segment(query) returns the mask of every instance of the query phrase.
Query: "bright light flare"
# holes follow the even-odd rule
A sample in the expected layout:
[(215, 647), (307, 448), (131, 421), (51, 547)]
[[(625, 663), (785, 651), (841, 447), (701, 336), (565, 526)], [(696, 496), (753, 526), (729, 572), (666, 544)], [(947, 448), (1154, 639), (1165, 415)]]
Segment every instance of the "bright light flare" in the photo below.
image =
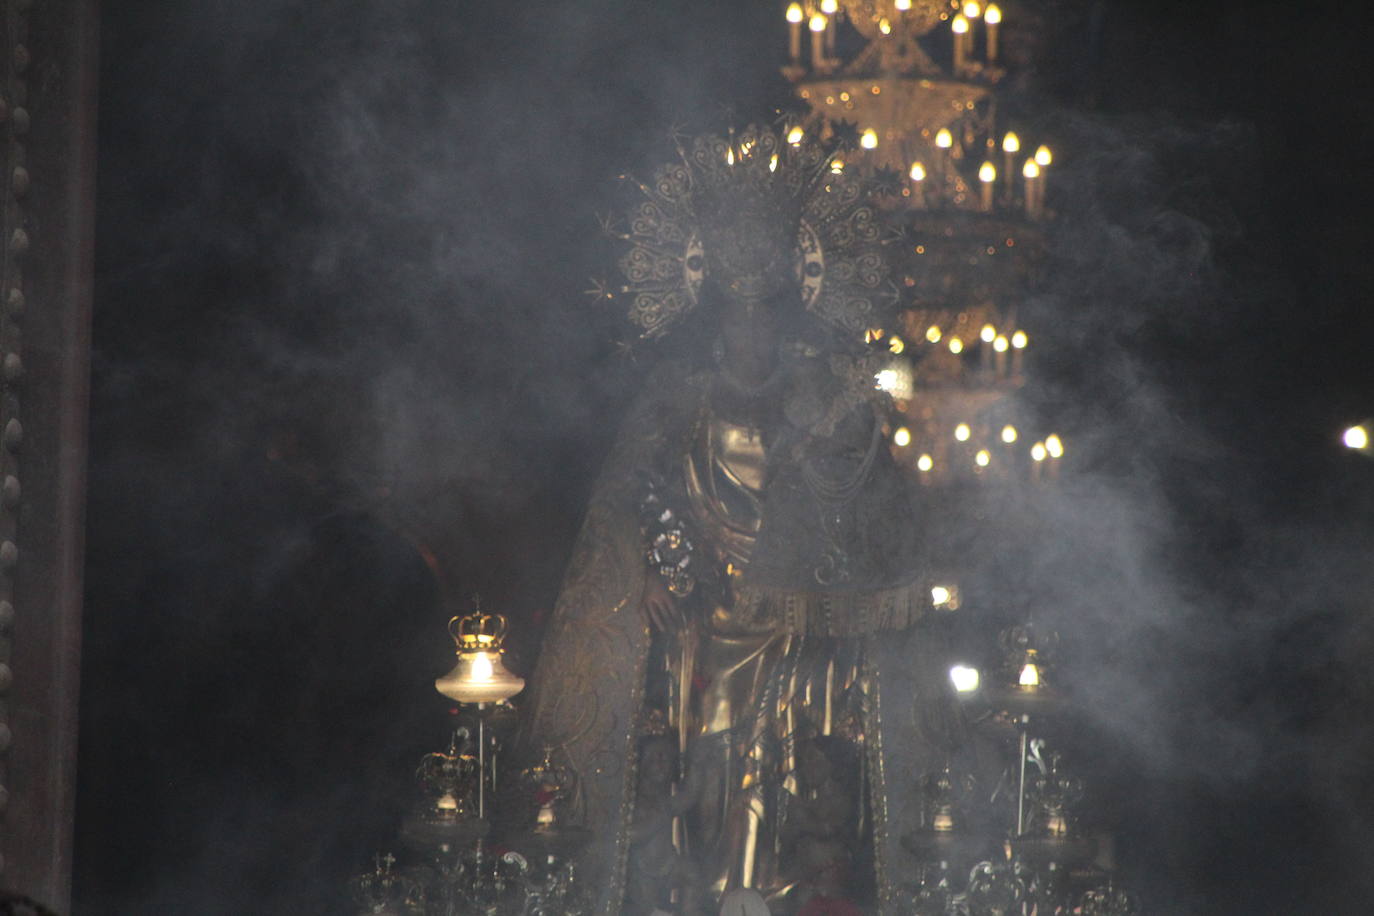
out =
[(980, 181), (986, 183), (990, 183), (996, 181), (997, 170), (993, 163), (985, 161), (979, 168), (978, 176)]
[(1019, 685), (1023, 687), (1036, 687), (1040, 686), (1040, 674), (1038, 666), (1033, 662), (1028, 662), (1022, 667), (1018, 681)]
[(832, 15), (836, 13), (838, 9), (838, 4), (837, 0), (821, 0), (820, 7), (821, 11), (828, 15)]
[(927, 176), (926, 170), (924, 166), (921, 162), (917, 161), (912, 163), (909, 173), (911, 180), (915, 182), (921, 182), (925, 180)]
[(955, 439), (961, 442), (968, 441), (971, 435), (971, 429), (967, 423), (961, 423), (956, 426), (954, 433)]
[(909, 11), (912, 7), (912, 0), (895, 0), (894, 5), (898, 11)]
[(980, 685), (980, 674), (977, 668), (960, 664), (952, 667), (949, 671), (949, 676), (952, 684), (958, 693), (971, 693), (977, 691)]
[(1012, 444), (1016, 442), (1018, 438), (1018, 432), (1013, 425), (1008, 424), (1001, 430), (1001, 438), (1004, 443), (1008, 444)]
[(928, 472), (933, 469), (933, 459), (931, 455), (927, 454), (921, 454), (917, 461), (917, 467), (920, 472)]
[(1026, 333), (1018, 330), (1011, 336), (1011, 345), (1017, 349), (1024, 349), (1028, 343), (1028, 337)]
[(1034, 179), (1040, 176), (1040, 167), (1033, 158), (1029, 158), (1025, 162), (1022, 169), (1023, 176), (1028, 179)]
[(1017, 134), (1009, 131), (1004, 137), (1002, 143), (1002, 151), (1009, 153), (1014, 153), (1020, 150), (1019, 138)]
[(886, 18), (881, 18), (879, 22), (879, 29), (882, 35), (887, 35), (891, 34), (892, 28), (890, 21)]
[(911, 439), (910, 431), (905, 427), (900, 427), (894, 432), (893, 441), (896, 446), (903, 448), (909, 446)]
[(809, 21), (809, 27), (810, 31), (819, 33), (825, 31), (827, 22), (826, 17), (820, 14), (814, 14)]
[(948, 343), (948, 347), (951, 353), (957, 355), (961, 353), (964, 347), (963, 342), (959, 337), (951, 337)]
[(1007, 351), (1010, 345), (1008, 338), (1004, 335), (999, 335), (994, 339), (993, 344), (994, 350), (999, 353), (1003, 353)]
[(1030, 454), (1033, 460), (1037, 462), (1041, 462), (1045, 460), (1047, 456), (1047, 450), (1043, 442), (1037, 442), (1032, 446)]
[(1046, 450), (1050, 456), (1057, 459), (1063, 456), (1064, 452), (1064, 448), (1061, 440), (1059, 436), (1055, 434), (1051, 434), (1045, 438), (1045, 446)]
[(888, 342), (890, 352), (896, 355), (903, 353), (905, 349), (905, 343), (903, 339), (897, 335), (893, 335)]
[(952, 134), (948, 128), (941, 128), (937, 133), (935, 139), (936, 146), (942, 149), (950, 149), (953, 144), (953, 139)]
[(787, 8), (786, 15), (787, 21), (791, 23), (801, 23), (804, 18), (803, 10), (799, 3), (793, 3)]
[(1034, 155), (1034, 160), (1041, 168), (1048, 167), (1053, 161), (1053, 157), (1049, 148), (1045, 145), (1039, 146)]
[(494, 673), (494, 667), (490, 655), (486, 652), (478, 652), (473, 659), (471, 670), (471, 678), (475, 681), (490, 681)]
[(932, 325), (927, 330), (925, 335), (928, 342), (933, 343), (938, 343), (942, 337), (942, 331), (938, 326)]
[(831, 162), (830, 169), (833, 174), (841, 174), (845, 168), (845, 164), (842, 159), (836, 158)]
[(975, 463), (980, 467), (986, 467), (990, 465), (991, 455), (985, 448), (976, 453), (975, 458)]
[(875, 374), (876, 388), (891, 393), (898, 387), (898, 375), (895, 369), (883, 369)]
[(875, 130), (870, 128), (863, 131), (860, 141), (860, 145), (865, 149), (875, 149), (878, 145), (879, 139)]
[(1369, 430), (1362, 424), (1352, 426), (1346, 429), (1342, 436), (1342, 442), (1348, 448), (1356, 450), (1365, 450), (1369, 448)]
[(982, 12), (980, 4), (975, 0), (969, 0), (963, 4), (963, 13), (968, 19), (978, 19)]
[(984, 15), (984, 21), (990, 25), (998, 25), (1002, 20), (1002, 13), (999, 7), (995, 4), (989, 4), (986, 9)]
[(931, 590), (932, 604), (937, 607), (943, 606), (948, 604), (952, 597), (952, 592), (950, 588), (942, 585), (935, 585)]
[(792, 145), (796, 145), (800, 144), (804, 136), (804, 130), (799, 126), (792, 127), (787, 136), (787, 142)]
[(984, 325), (981, 329), (980, 334), (980, 338), (983, 342), (990, 343), (993, 341), (996, 336), (996, 328), (990, 323)]
[(969, 24), (968, 19), (962, 14), (954, 16), (951, 26), (954, 33), (959, 34), (966, 34), (969, 30)]

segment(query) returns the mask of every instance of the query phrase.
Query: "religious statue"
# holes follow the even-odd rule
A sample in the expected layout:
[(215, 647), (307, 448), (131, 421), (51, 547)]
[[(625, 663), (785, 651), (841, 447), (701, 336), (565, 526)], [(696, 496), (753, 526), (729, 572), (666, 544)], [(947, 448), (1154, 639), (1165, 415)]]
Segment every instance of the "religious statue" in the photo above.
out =
[[(898, 840), (920, 820), (919, 773), (945, 752), (953, 726), (941, 648), (921, 623), (931, 595), (922, 555), (920, 506), (886, 449), (882, 350), (867, 343), (897, 298), (883, 267), (884, 232), (866, 187), (841, 172), (836, 141), (753, 128), (679, 144), (680, 161), (660, 169), (631, 216), (621, 266), (628, 283), (602, 292), (628, 302), (630, 318), (649, 340), (677, 331), (680, 355), (659, 364), (626, 419), (594, 490), (532, 681), (520, 743), (529, 748), (556, 743), (577, 771), (576, 813), (596, 838), (583, 855), (582, 872), (599, 895), (598, 914), (624, 913), (631, 849), (647, 842), (638, 770), (651, 763), (642, 751), (646, 721), (663, 719), (687, 768), (690, 794), (653, 803), (674, 815), (671, 830), (659, 826), (713, 905), (729, 891), (748, 887), (767, 897), (785, 888), (797, 843), (819, 856), (838, 843), (866, 846), (867, 874), (826, 889), (888, 914), (906, 863)], [(848, 805), (832, 839), (786, 825), (788, 816), (822, 818), (820, 799), (788, 806), (802, 792), (797, 755), (819, 736), (847, 742), (866, 803)]]

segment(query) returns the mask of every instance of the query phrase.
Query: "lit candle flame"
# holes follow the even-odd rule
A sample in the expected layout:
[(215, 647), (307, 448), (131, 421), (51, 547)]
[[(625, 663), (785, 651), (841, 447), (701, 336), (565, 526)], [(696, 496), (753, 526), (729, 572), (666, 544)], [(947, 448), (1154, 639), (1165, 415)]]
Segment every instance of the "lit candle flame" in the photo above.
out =
[(958, 337), (953, 337), (949, 340), (948, 345), (950, 352), (956, 355), (960, 354), (962, 351), (964, 346), (962, 340)]
[(912, 181), (921, 182), (925, 180), (926, 176), (926, 172), (925, 168), (921, 162), (917, 161), (912, 164), (909, 174)]
[(1037, 462), (1044, 461), (1047, 455), (1046, 447), (1043, 442), (1036, 442), (1032, 447), (1030, 454), (1033, 460)]
[(792, 127), (787, 136), (787, 142), (792, 145), (796, 145), (800, 144), (804, 136), (804, 130), (799, 126)]
[(890, 21), (886, 18), (882, 18), (879, 22), (879, 30), (883, 35), (887, 35), (891, 34), (892, 28)]
[(905, 344), (902, 338), (894, 334), (889, 341), (889, 350), (894, 354), (901, 354), (905, 348)]
[(821, 0), (820, 7), (821, 11), (828, 15), (832, 15), (838, 11), (838, 4), (837, 0)]
[(1001, 438), (1004, 443), (1008, 444), (1012, 444), (1016, 442), (1018, 437), (1018, 433), (1015, 427), (1009, 424), (1004, 427), (1001, 432)]
[(932, 325), (926, 330), (926, 339), (931, 343), (937, 343), (941, 340), (942, 332), (938, 326)]
[(1011, 342), (1012, 346), (1017, 349), (1024, 349), (1028, 343), (1028, 335), (1023, 331), (1018, 330), (1012, 335)]
[(950, 679), (957, 693), (970, 693), (976, 691), (980, 684), (980, 672), (975, 668), (964, 665), (954, 665), (949, 672)]
[(733, 166), (735, 163), (735, 157), (733, 148), (729, 148), (727, 152), (727, 156), (726, 158), (727, 164)]
[(863, 131), (861, 136), (860, 145), (866, 149), (873, 149), (877, 147), (878, 143), (878, 137), (876, 131), (870, 128)]
[(985, 22), (991, 25), (998, 25), (1002, 20), (1002, 14), (1000, 8), (995, 4), (989, 4), (984, 14)]
[(1342, 439), (1345, 446), (1351, 449), (1358, 450), (1363, 450), (1369, 448), (1369, 434), (1367, 428), (1363, 425), (1355, 425), (1346, 429), (1343, 434)]
[(1008, 338), (1004, 335), (997, 335), (993, 342), (993, 345), (996, 352), (1001, 353), (1006, 352), (1010, 345)]
[(990, 463), (990, 453), (986, 450), (981, 450), (975, 454), (975, 462), (980, 467), (987, 467)]
[(955, 439), (962, 442), (968, 440), (971, 435), (971, 429), (967, 423), (961, 423), (956, 426), (954, 433)]
[(1055, 434), (1051, 434), (1045, 438), (1045, 446), (1046, 450), (1050, 456), (1057, 459), (1063, 456), (1064, 452), (1063, 444), (1059, 436)]
[(928, 454), (923, 454), (918, 458), (917, 467), (921, 472), (929, 472), (933, 467), (933, 458)]
[(814, 14), (809, 21), (809, 27), (810, 31), (819, 33), (825, 31), (827, 21), (824, 15), (818, 14)]
[(471, 670), (471, 679), (478, 681), (490, 681), (494, 672), (494, 667), (488, 652), (478, 652), (473, 659)]
[(832, 173), (837, 174), (842, 173), (845, 167), (845, 164), (842, 159), (837, 158), (832, 161), (831, 166), (830, 166)]
[(932, 603), (937, 607), (948, 603), (951, 598), (951, 590), (947, 587), (938, 585), (931, 588)]
[(786, 14), (787, 21), (791, 23), (802, 23), (804, 16), (802, 8), (799, 3), (791, 3), (787, 9)]
[(996, 328), (990, 323), (984, 325), (980, 332), (980, 339), (985, 342), (992, 342), (996, 336)]
[(966, 34), (969, 30), (969, 21), (964, 15), (960, 14), (954, 17), (951, 26), (954, 33), (959, 34)]
[(1040, 173), (1040, 169), (1033, 157), (1026, 160), (1022, 170), (1023, 176), (1028, 179), (1033, 179), (1038, 177)]
[(771, 156), (769, 166), (769, 172), (775, 172), (777, 168), (778, 164), (778, 156), (776, 153)]
[(900, 427), (894, 432), (893, 439), (894, 444), (899, 447), (907, 447), (911, 441), (911, 435), (909, 430), (905, 427)]
[(936, 146), (943, 149), (951, 149), (953, 141), (952, 135), (948, 128), (942, 128), (936, 133), (935, 142)]
[(1034, 155), (1035, 162), (1041, 167), (1047, 167), (1053, 162), (1053, 157), (1049, 148), (1045, 145), (1039, 146)]
[(970, 19), (978, 18), (981, 14), (980, 4), (975, 0), (969, 0), (963, 6), (963, 14)]
[(1009, 131), (1004, 137), (1002, 143), (1002, 148), (1004, 152), (1011, 153), (1019, 152), (1020, 146), (1019, 139), (1016, 133)]
[(990, 162), (985, 161), (980, 167), (978, 174), (979, 180), (987, 184), (995, 181), (997, 172), (996, 167)]
[(899, 11), (909, 11), (912, 7), (912, 0), (895, 0), (894, 6)]

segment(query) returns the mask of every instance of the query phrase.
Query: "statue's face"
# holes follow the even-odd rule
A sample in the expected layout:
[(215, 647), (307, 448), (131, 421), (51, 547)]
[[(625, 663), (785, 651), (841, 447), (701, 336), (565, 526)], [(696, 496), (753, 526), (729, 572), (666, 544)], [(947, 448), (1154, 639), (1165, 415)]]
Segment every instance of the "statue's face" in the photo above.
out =
[(716, 237), (708, 240), (708, 262), (712, 275), (727, 298), (735, 301), (756, 302), (776, 296), (794, 281), (792, 240), (781, 237), (776, 228), (761, 220), (744, 215), (727, 231), (712, 234)]

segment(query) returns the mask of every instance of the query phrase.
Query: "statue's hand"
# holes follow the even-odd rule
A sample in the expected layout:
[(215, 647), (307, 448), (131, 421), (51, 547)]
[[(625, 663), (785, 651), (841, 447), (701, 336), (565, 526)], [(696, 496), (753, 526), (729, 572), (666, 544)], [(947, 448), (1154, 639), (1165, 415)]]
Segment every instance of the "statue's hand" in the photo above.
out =
[(683, 629), (685, 625), (685, 618), (677, 600), (672, 595), (662, 577), (651, 571), (646, 578), (641, 600), (641, 606), (650, 624), (659, 630), (674, 632)]

